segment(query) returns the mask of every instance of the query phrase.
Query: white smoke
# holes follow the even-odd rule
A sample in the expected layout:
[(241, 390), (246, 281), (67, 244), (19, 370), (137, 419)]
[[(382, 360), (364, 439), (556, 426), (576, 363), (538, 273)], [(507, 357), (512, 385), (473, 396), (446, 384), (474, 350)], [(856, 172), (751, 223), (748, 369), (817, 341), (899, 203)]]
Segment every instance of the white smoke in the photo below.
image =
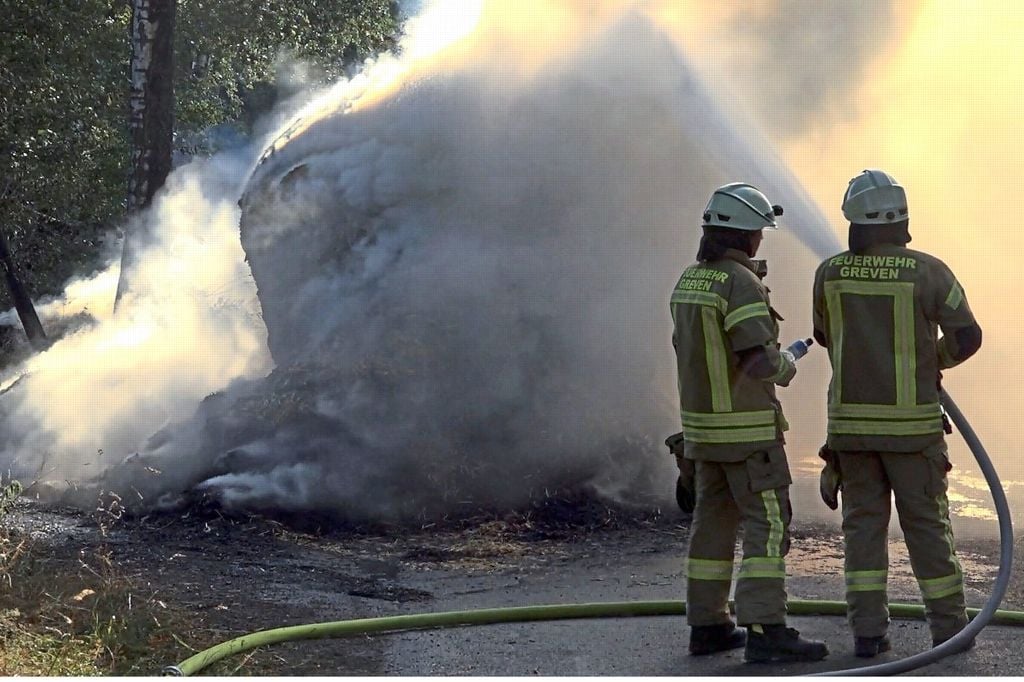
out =
[[(673, 465), (660, 442), (679, 422), (667, 295), (697, 248), (699, 215), (711, 189), (730, 180), (750, 180), (787, 208), (784, 232), (767, 245), (779, 306), (796, 336), (808, 333), (807, 276), (813, 257), (792, 237), (795, 232), (826, 250), (825, 221), (755, 128), (722, 109), (685, 57), (651, 20), (637, 12), (612, 12), (527, 66), (509, 61), (511, 41), (494, 9), (512, 12), (510, 3), (427, 2), (396, 56), (383, 56), (358, 76), (315, 98), (280, 131), (276, 144), (193, 164), (175, 172), (147, 219), (154, 242), (142, 252), (129, 294), (115, 312), (61, 340), (11, 375), (24, 377), (1, 398), (0, 417), (8, 434), (1, 457), (18, 476), (82, 490), (79, 500), (103, 486), (150, 504), (200, 489), (230, 505), (324, 511), (362, 517), (443, 516), (470, 505), (515, 506), (558, 486), (583, 486), (613, 498), (666, 500), (674, 480)], [(104, 285), (113, 298), (113, 276), (106, 272), (81, 299), (69, 288), (63, 307), (96, 310)], [(821, 424), (819, 394), (808, 393), (793, 425)], [(237, 200), (246, 193), (241, 250)], [(560, 16), (573, 10), (536, 0)], [(246, 184), (257, 154), (264, 161)]]
[(3, 460), (14, 475), (46, 486), (77, 485), (93, 480), (109, 466), (136, 452), (152, 434), (167, 424), (190, 416), (201, 399), (238, 377), (257, 377), (270, 369), (254, 288), (237, 236), (238, 207), (233, 202), (252, 165), (251, 157), (226, 155), (204, 162), (197, 162), (173, 174), (148, 215), (134, 229), (148, 228), (154, 239), (142, 249), (128, 290), (115, 313), (112, 308), (118, 273), (116, 264), (90, 279), (71, 283), (62, 298), (41, 308), (42, 319), (88, 312), (95, 322), (70, 333), (10, 373), (8, 384), (15, 380), (1, 406), (6, 438), (3, 444)]

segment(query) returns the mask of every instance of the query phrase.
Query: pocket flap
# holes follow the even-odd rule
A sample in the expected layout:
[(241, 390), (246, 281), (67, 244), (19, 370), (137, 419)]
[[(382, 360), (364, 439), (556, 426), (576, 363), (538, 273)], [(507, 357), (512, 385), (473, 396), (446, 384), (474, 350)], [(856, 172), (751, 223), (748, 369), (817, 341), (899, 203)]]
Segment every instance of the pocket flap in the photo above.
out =
[(790, 485), (792, 481), (785, 452), (782, 448), (773, 448), (766, 450), (757, 451), (747, 458), (746, 463), (747, 472), (750, 482), (750, 490), (755, 493)]

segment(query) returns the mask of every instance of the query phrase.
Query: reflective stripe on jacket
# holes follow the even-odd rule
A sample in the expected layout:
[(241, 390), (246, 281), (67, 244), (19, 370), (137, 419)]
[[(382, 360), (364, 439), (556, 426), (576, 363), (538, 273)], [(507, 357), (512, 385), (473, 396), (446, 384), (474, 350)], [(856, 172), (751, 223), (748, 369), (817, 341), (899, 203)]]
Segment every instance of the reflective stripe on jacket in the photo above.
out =
[[(775, 394), (775, 383), (785, 385), (795, 372), (793, 365), (779, 354), (777, 313), (771, 308), (767, 290), (754, 273), (754, 263), (742, 252), (730, 249), (721, 260), (695, 263), (683, 272), (672, 294), (671, 309), (675, 327), (673, 341), (676, 351), (684, 446), (687, 458), (717, 461), (741, 461), (751, 453), (782, 441), (782, 431), (788, 428)], [(737, 352), (764, 346), (775, 373), (764, 380), (752, 377), (741, 370)]]
[(814, 284), (814, 326), (817, 336), (825, 338), (833, 372), (829, 390), (828, 441), (831, 449), (918, 452), (943, 440), (943, 428), (937, 385), (939, 369), (956, 364), (949, 351), (949, 338), (938, 339), (939, 327), (947, 338), (956, 330), (976, 324), (960, 285), (945, 263), (929, 255), (892, 244), (878, 244), (859, 255), (848, 251), (825, 260), (817, 269)]

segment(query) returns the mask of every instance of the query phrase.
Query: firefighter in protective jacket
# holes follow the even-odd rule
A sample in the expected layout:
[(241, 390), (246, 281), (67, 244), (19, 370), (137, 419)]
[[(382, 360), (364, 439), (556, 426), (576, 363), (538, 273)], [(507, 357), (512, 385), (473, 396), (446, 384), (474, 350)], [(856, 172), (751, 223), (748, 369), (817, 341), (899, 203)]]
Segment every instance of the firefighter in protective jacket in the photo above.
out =
[[(749, 661), (821, 660), (829, 653), (824, 643), (805, 640), (786, 625), (785, 558), (789, 548), (790, 478), (782, 433), (788, 428), (774, 386), (787, 386), (796, 373), (795, 365), (780, 352), (778, 315), (771, 306), (758, 262), (752, 261), (762, 240), (762, 230), (776, 228), (775, 217), (783, 212), (754, 187), (743, 183), (733, 183), (714, 190), (703, 216), (703, 236), (696, 262), (683, 272), (671, 296), (682, 425), (680, 470), (694, 466), (695, 507), (687, 563), (687, 616), (691, 629), (689, 649), (692, 654), (708, 654), (746, 645), (745, 658)], [(741, 523), (744, 529), (743, 554), (735, 595), (737, 620), (748, 632), (738, 629), (727, 611), (736, 539)]]
[(867, 170), (851, 180), (842, 206), (849, 223), (850, 250), (827, 259), (816, 270), (813, 292), (814, 336), (828, 350), (832, 368), (828, 405), (828, 435), (822, 493), (827, 504), (835, 505), (834, 491), (824, 489), (841, 485), (848, 615), (858, 656), (870, 657), (889, 649), (887, 592), (887, 535), (893, 494), (913, 569), (925, 603), (934, 645), (939, 645), (967, 625), (961, 566), (956, 557), (946, 494), (949, 463), (944, 438), (945, 418), (940, 405), (939, 388), (940, 371), (959, 364), (979, 350), (982, 335), (968, 305), (963, 289), (946, 264), (931, 255), (905, 248), (910, 239), (906, 191), (883, 171)]

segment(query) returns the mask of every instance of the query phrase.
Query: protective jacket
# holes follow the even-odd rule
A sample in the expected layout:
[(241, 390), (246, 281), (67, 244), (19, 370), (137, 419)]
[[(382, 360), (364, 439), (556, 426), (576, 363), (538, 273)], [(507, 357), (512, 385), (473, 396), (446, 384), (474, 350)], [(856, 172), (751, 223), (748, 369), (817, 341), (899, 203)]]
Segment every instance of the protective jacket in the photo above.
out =
[[(957, 365), (976, 351), (981, 335), (962, 288), (948, 267), (935, 257), (894, 244), (874, 244), (858, 255), (848, 251), (825, 260), (816, 271), (813, 292), (814, 335), (828, 350), (833, 371), (828, 402), (828, 446), (838, 451), (922, 452), (943, 444), (943, 424), (937, 386), (940, 370)], [(977, 346), (956, 332), (968, 329), (977, 329)]]
[(723, 257), (714, 261), (698, 261), (683, 272), (672, 294), (671, 309), (675, 327), (673, 341), (676, 350), (685, 456), (689, 459), (725, 462), (742, 462), (753, 452), (783, 443), (782, 432), (788, 428), (775, 392), (775, 384), (786, 386), (795, 373), (795, 366), (779, 353), (778, 320), (782, 318), (771, 308), (768, 291), (755, 273), (755, 263), (740, 250), (728, 249)]

